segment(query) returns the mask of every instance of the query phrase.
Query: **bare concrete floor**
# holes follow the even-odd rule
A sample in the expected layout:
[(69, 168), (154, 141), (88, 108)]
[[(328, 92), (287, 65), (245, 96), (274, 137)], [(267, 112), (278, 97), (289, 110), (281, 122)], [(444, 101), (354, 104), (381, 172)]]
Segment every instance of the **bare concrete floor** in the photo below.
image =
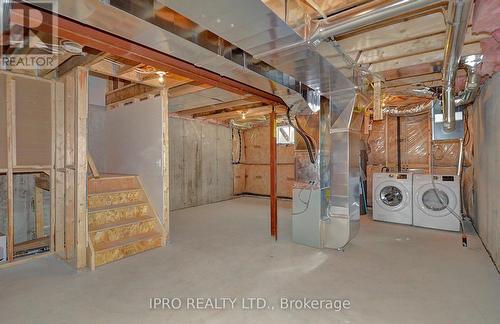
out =
[[(470, 248), (462, 248), (457, 234), (375, 222), (363, 216), (360, 234), (344, 252), (309, 248), (291, 243), (290, 202), (280, 201), (279, 216), (280, 239), (275, 243), (268, 235), (268, 200), (255, 198), (241, 198), (235, 200), (173, 212), (171, 223), (171, 244), (166, 248), (158, 249), (102, 267), (94, 272), (77, 272), (51, 256), (0, 271), (0, 323), (275, 323), (500, 323), (500, 278), (477, 237), (470, 237)], [(274, 310), (241, 310), (241, 302), (233, 310), (149, 310), (149, 299), (156, 296), (173, 297), (264, 297)], [(331, 310), (280, 310), (279, 303), (280, 297), (348, 298), (352, 308), (338, 312)]]

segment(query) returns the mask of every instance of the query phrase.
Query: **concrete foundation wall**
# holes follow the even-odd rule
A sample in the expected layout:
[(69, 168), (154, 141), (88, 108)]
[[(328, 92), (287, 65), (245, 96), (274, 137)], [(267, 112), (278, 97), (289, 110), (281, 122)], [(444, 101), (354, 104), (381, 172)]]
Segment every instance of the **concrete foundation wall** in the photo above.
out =
[(500, 200), (498, 197), (498, 186), (500, 179), (500, 73), (496, 73), (487, 83), (482, 89), (480, 96), (476, 101), (473, 108), (474, 134), (474, 156), (473, 160), (474, 172), (474, 204), (470, 212), (480, 236), (498, 266), (500, 263)]
[(189, 120), (171, 117), (169, 121), (170, 175), (170, 209), (173, 210), (216, 202), (233, 198), (233, 173), (231, 157), (232, 146), (231, 141), (231, 130), (227, 127), (194, 120)]

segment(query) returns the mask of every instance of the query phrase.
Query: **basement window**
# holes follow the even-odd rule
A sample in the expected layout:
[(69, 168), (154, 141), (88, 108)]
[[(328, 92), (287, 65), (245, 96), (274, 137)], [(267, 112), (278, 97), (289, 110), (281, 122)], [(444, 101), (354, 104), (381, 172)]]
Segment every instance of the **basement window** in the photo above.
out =
[(295, 143), (294, 138), (294, 134), (295, 130), (290, 126), (278, 126), (277, 129), (277, 144), (287, 145), (291, 145)]

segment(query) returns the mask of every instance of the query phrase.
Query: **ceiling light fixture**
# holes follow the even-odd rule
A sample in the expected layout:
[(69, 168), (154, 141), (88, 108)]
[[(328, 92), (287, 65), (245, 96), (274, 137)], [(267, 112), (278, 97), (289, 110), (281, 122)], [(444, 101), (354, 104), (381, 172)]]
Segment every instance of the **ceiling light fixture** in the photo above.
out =
[(165, 85), (165, 77), (167, 73), (163, 71), (157, 71), (156, 73), (158, 76), (158, 81), (162, 86)]
[(312, 112), (317, 112), (320, 110), (320, 106), (321, 96), (319, 91), (308, 91), (307, 94), (307, 103)]

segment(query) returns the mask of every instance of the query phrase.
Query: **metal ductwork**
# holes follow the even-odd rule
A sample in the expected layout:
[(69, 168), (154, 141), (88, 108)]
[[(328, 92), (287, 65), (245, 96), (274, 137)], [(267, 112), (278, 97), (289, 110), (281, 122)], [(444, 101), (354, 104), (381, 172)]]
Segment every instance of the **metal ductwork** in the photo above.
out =
[(465, 59), (461, 61), (467, 72), (467, 76), (464, 89), (454, 100), (455, 107), (466, 105), (472, 103), (477, 95), (479, 90), (479, 86), (481, 77), (479, 73), (479, 66), (482, 62), (482, 55), (472, 55), (465, 57)]
[[(455, 94), (455, 81), (459, 65), (467, 28), (468, 22), (472, 7), (473, 0), (450, 0), (448, 6), (446, 40), (444, 52), (443, 75), (443, 101), (442, 105), (443, 111), (443, 128), (445, 132), (453, 132), (456, 126), (455, 111), (456, 113)], [(474, 79), (470, 82), (474, 83)]]

